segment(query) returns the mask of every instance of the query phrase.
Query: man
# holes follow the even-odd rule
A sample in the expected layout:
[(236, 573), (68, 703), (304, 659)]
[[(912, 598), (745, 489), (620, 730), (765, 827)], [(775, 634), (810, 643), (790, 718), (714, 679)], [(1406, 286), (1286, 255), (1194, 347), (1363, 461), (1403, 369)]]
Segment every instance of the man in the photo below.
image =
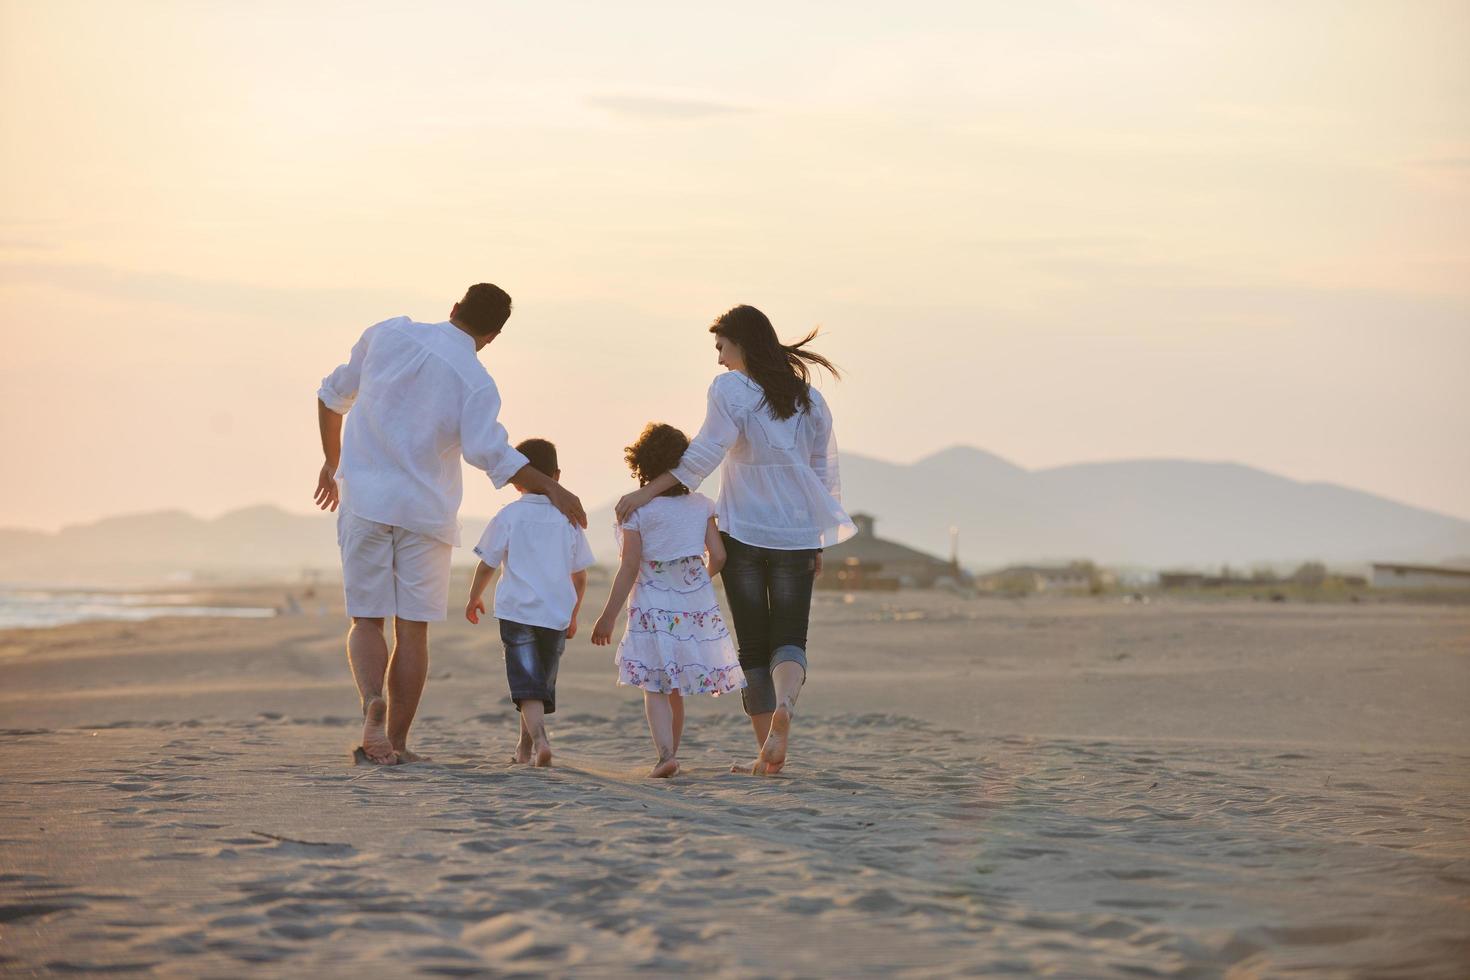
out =
[[(444, 323), (423, 324), (401, 316), (367, 328), (346, 362), (325, 378), (318, 393), (318, 418), (324, 457), (314, 498), (321, 509), (337, 511), (347, 612), (352, 620), (346, 647), (365, 717), (361, 752), (377, 765), (420, 760), (406, 744), (428, 671), (428, 623), (447, 617), (451, 549), (458, 544), (458, 510), (462, 496), (461, 458), (487, 473), (497, 489), (512, 481), (545, 495), (570, 521), (587, 526), (581, 502), (551, 477), (536, 470), (511, 445), (498, 417), (501, 404), (497, 386), (476, 355), (499, 335), (511, 312), (511, 298), (494, 284), (472, 285)], [(394, 617), (395, 643), (390, 657), (383, 631), (386, 618)], [(344, 416), (351, 410), (353, 419), (343, 436)]]

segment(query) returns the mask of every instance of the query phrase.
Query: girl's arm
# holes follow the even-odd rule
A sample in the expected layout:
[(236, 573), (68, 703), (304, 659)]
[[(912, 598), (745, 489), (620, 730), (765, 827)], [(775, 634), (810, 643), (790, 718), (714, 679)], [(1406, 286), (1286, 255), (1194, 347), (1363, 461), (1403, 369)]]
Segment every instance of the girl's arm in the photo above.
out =
[(708, 555), (707, 568), (711, 578), (721, 571), (726, 561), (726, 552), (721, 538), (718, 531), (716, 517), (710, 517), (707, 522), (705, 544)]
[(484, 561), (480, 561), (475, 571), (465, 612), (467, 620), (473, 624), (478, 624), (480, 615), (486, 612), (482, 597), (494, 574), (494, 569), (487, 565)]
[(609, 645), (618, 614), (622, 609), (636, 580), (641, 560), (641, 533), (625, 528), (622, 532), (622, 552), (621, 563), (602, 613), (594, 626), (592, 641), (593, 645)]

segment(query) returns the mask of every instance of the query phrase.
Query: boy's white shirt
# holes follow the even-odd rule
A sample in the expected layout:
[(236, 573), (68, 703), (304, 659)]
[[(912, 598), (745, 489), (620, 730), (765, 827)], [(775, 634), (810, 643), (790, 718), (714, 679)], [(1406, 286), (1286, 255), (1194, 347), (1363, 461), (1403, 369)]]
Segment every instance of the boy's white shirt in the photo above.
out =
[(553, 629), (568, 629), (577, 599), (570, 575), (589, 567), (596, 561), (584, 531), (570, 522), (543, 494), (523, 494), (494, 516), (473, 551), (489, 567), (502, 569), (495, 591), (495, 618)]
[(501, 402), (495, 383), (478, 358), (474, 340), (450, 323), (423, 324), (400, 316), (369, 327), (353, 347), (349, 360), (324, 378), (317, 395), (330, 410), (347, 416), (338, 473), (342, 511), (363, 519), (425, 534), (454, 545), (459, 543), (458, 509), (462, 498), (461, 458), (488, 474), (495, 487), (503, 487), (528, 460), (513, 448), (498, 418)]

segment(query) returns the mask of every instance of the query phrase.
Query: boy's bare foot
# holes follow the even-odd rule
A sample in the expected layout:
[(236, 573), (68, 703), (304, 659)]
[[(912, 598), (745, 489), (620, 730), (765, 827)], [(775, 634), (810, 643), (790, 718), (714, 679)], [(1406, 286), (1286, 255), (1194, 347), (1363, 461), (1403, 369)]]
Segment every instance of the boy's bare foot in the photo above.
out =
[(770, 730), (759, 754), (755, 769), (758, 774), (777, 774), (783, 769), (786, 758), (791, 720), (791, 712), (786, 704), (778, 706), (772, 716)]
[(649, 774), (651, 778), (670, 778), (679, 772), (679, 764), (677, 758), (672, 757), (662, 760), (653, 768)]
[(541, 741), (534, 744), (534, 765), (537, 767), (549, 767), (552, 763), (552, 753), (549, 742)]
[(365, 719), (361, 742), (361, 746), (368, 761), (381, 765), (393, 765), (400, 761), (387, 736), (385, 728), (387, 705), (382, 697), (374, 697), (367, 701), (364, 710)]

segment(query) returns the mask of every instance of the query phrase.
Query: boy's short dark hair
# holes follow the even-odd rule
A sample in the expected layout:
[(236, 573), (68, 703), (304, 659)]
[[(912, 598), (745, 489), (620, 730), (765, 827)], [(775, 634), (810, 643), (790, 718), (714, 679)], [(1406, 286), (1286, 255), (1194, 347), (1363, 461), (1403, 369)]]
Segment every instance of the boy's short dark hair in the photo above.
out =
[(455, 318), (479, 336), (494, 334), (501, 330), (512, 312), (512, 299), (506, 292), (493, 284), (479, 283), (469, 287), (461, 301), (457, 304)]
[(547, 440), (539, 438), (532, 438), (523, 441), (515, 446), (516, 450), (526, 457), (531, 466), (548, 476), (554, 476), (559, 470), (557, 451), (555, 445)]
[[(687, 436), (675, 427), (662, 423), (649, 423), (634, 443), (625, 448), (625, 460), (640, 486), (645, 486), (655, 478), (677, 466), (689, 444)], [(690, 493), (688, 488), (676, 482), (673, 487), (663, 492), (662, 496), (678, 496)]]

